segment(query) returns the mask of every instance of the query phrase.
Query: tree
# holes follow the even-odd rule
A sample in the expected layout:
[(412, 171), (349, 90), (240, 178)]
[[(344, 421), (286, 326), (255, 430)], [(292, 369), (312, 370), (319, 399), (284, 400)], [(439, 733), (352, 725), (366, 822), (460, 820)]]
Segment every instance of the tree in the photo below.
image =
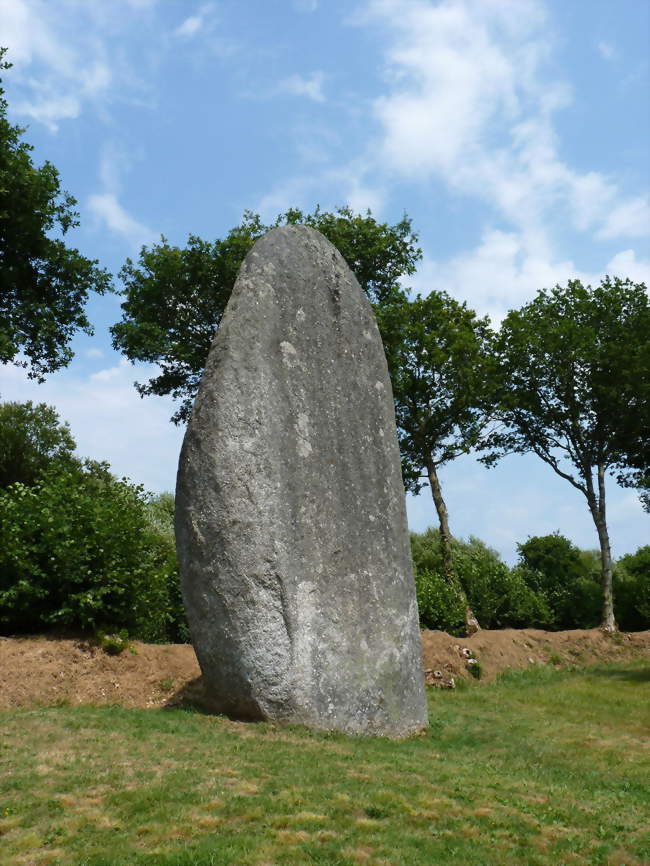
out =
[(548, 625), (556, 629), (591, 628), (597, 625), (599, 613), (598, 586), (593, 569), (593, 560), (589, 552), (584, 552), (572, 544), (570, 540), (557, 532), (550, 535), (530, 537), (522, 544), (518, 544), (520, 572), (527, 585), (547, 602), (550, 614)]
[(53, 463), (31, 487), (16, 482), (0, 492), (0, 630), (4, 632), (34, 632), (52, 628), (78, 628), (85, 631), (126, 629), (130, 635), (147, 640), (166, 640), (173, 613), (170, 587), (178, 583), (175, 563), (150, 527), (146, 509), (147, 498), (142, 488), (111, 475), (107, 464), (79, 461), (68, 465)]
[(620, 558), (616, 564), (615, 584), (617, 593), (617, 612), (622, 625), (627, 630), (645, 630), (650, 628), (650, 544), (640, 548), (633, 554), (628, 554)]
[(43, 403), (36, 405), (29, 401), (25, 403), (9, 402), (0, 404), (0, 441), (2, 445), (0, 452), (0, 489), (17, 482), (30, 486), (34, 484), (39, 476), (54, 462), (62, 462), (69, 463), (76, 446), (67, 423), (62, 424), (55, 409)]
[(384, 303), (401, 292), (398, 283), (400, 277), (413, 272), (421, 253), (407, 216), (393, 226), (377, 222), (370, 214), (356, 215), (348, 208), (340, 208), (334, 213), (321, 212), (318, 208), (310, 215), (293, 208), (278, 217), (273, 225), (264, 225), (258, 215), (246, 211), (240, 225), (232, 229), (225, 238), (209, 242), (191, 234), (185, 248), (173, 247), (163, 237), (159, 244), (142, 248), (137, 262), (128, 259), (119, 274), (124, 285), (121, 321), (112, 327), (113, 345), (129, 359), (158, 364), (161, 372), (146, 383), (135, 385), (141, 395), (171, 395), (182, 402), (172, 419), (176, 423), (187, 421), (214, 334), (219, 325), (242, 261), (256, 239), (273, 227), (285, 224), (306, 224), (319, 230), (340, 250), (372, 303)]
[(510, 311), (502, 325), (498, 341), (500, 395), (498, 415), (504, 426), (488, 438), (485, 461), (489, 466), (506, 453), (535, 453), (558, 475), (584, 495), (597, 532), (601, 554), (602, 627), (610, 632), (616, 629), (613, 606), (611, 553), (606, 515), (606, 472), (611, 469), (623, 476), (634, 471), (643, 454), (639, 447), (650, 426), (650, 307), (645, 285), (607, 276), (597, 288), (585, 287), (577, 280), (569, 281), (568, 286), (540, 291), (534, 300), (517, 311)]
[[(407, 490), (417, 494), (428, 480), (440, 527), (440, 541), (444, 574), (451, 584), (457, 583), (452, 554), (452, 536), (439, 476), (439, 468), (475, 447), (486, 422), (490, 405), (492, 342), (493, 338), (488, 318), (478, 318), (474, 312), (445, 293), (433, 291), (425, 298), (418, 296), (412, 301), (399, 297), (378, 307), (378, 318), (384, 338), (393, 388), (404, 481)], [(468, 606), (467, 625), (470, 632), (477, 629), (478, 624)]]
[[(77, 330), (93, 333), (84, 310), (90, 292), (104, 293), (110, 286), (110, 275), (74, 249), (67, 247), (60, 238), (53, 238), (48, 235), (57, 230), (63, 235), (79, 224), (75, 198), (61, 190), (58, 170), (47, 160), (39, 169), (33, 165), (31, 155), (33, 147), (21, 139), (25, 130), (7, 120), (7, 102), (0, 86), (0, 364), (13, 363), (27, 368), (29, 377), (42, 381), (45, 375), (68, 364), (73, 354), (68, 344)], [(3, 59), (6, 49), (0, 48), (0, 70), (11, 68)]]

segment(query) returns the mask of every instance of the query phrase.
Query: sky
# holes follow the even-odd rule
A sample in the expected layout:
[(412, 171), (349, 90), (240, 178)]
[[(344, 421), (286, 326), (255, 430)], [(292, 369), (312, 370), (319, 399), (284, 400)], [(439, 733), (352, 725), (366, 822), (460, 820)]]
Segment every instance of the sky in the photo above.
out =
[[(25, 127), (36, 165), (48, 159), (59, 169), (63, 187), (77, 198), (81, 224), (67, 240), (116, 275), (125, 259), (162, 236), (181, 246), (192, 233), (210, 240), (224, 236), (248, 208), (270, 220), (290, 206), (330, 209), (346, 204), (393, 224), (407, 213), (419, 235), (424, 260), (405, 286), (422, 294), (443, 289), (498, 324), (507, 311), (531, 300), (538, 290), (576, 278), (595, 285), (606, 274), (650, 283), (650, 121), (649, 78), (650, 4), (645, 0), (305, 0), (110, 0), (0, 0), (0, 40), (14, 66), (2, 76), (11, 120)], [(173, 490), (183, 430), (169, 422), (174, 407), (168, 398), (139, 398), (132, 383), (150, 378), (145, 365), (131, 365), (112, 349), (108, 328), (121, 318), (119, 294), (93, 298), (87, 309), (96, 334), (75, 337), (73, 363), (38, 385), (13, 365), (0, 368), (0, 397), (50, 403), (71, 426), (81, 455), (110, 461), (114, 471), (154, 491)], [(511, 563), (526, 537), (560, 531), (583, 549), (598, 546), (584, 497), (534, 456), (510, 456), (488, 471), (469, 454), (441, 470), (441, 478), (455, 536), (481, 538)], [(650, 542), (650, 523), (633, 492), (610, 481), (608, 514), (613, 554), (618, 557)], [(417, 532), (437, 522), (427, 488), (407, 501), (409, 524)]]

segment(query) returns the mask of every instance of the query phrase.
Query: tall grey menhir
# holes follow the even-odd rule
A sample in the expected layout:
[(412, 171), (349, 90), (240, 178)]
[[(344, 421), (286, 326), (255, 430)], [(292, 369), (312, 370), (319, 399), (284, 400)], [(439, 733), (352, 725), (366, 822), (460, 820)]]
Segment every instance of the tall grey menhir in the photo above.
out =
[(403, 737), (427, 725), (417, 612), (391, 388), (381, 341), (369, 302), (339, 252), (319, 232), (299, 225), (274, 229), (257, 242), (244, 261), (232, 295), (211, 348), (182, 449), (177, 484), (176, 532), (183, 592), (192, 638), (214, 710), (239, 718), (274, 720), (354, 733)]

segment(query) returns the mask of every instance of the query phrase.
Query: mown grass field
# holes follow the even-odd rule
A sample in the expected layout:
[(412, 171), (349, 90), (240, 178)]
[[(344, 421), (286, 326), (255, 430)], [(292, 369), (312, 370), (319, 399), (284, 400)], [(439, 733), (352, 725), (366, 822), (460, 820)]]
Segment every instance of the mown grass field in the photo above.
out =
[(266, 724), (241, 724), (187, 710), (129, 710), (121, 708), (57, 707), (0, 713), (0, 863), (5, 864), (156, 864), (186, 866), (298, 864), (396, 864), (455, 864), (459, 866), (551, 864), (650, 864), (650, 668), (639, 663), (570, 671), (547, 668), (507, 673), (492, 685), (470, 684), (451, 692), (430, 692), (430, 728), (424, 736), (403, 742), (320, 734), (297, 728), (282, 729)]

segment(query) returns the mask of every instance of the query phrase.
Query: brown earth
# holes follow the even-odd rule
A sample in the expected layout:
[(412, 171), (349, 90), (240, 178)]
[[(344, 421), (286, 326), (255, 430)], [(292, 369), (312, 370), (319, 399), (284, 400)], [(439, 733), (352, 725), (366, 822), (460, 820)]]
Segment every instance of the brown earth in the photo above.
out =
[[(148, 708), (202, 702), (202, 686), (198, 664), (192, 647), (188, 645), (154, 645), (137, 642), (119, 655), (111, 656), (87, 640), (39, 636), (0, 638), (0, 709), (68, 704), (118, 704), (123, 706)], [(650, 632), (608, 635), (599, 630), (578, 630), (552, 633), (539, 630), (483, 630), (468, 638), (457, 638), (440, 631), (423, 631), (422, 636), (424, 667), (440, 672), (445, 679), (469, 676), (465, 649), (479, 660), (483, 679), (490, 680), (505, 668), (523, 668), (541, 664), (587, 664), (601, 662), (623, 662), (634, 659), (650, 660)]]

